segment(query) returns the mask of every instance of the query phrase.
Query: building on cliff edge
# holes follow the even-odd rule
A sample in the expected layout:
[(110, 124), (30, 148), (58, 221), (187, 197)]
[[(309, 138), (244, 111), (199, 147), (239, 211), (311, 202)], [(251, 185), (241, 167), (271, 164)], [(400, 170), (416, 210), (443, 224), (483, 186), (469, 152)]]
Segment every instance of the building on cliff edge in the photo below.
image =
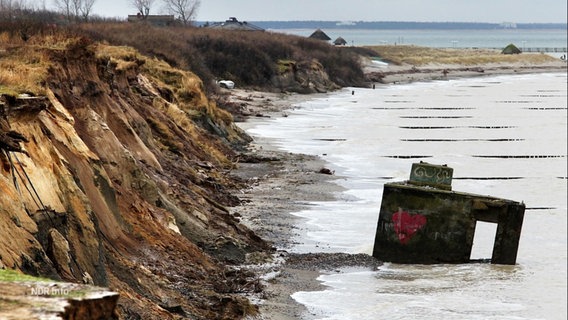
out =
[(230, 17), (229, 19), (223, 22), (218, 22), (210, 23), (208, 22), (203, 25), (203, 27), (215, 29), (233, 30), (246, 31), (264, 31), (264, 29), (252, 24), (245, 21), (239, 21), (234, 17)]

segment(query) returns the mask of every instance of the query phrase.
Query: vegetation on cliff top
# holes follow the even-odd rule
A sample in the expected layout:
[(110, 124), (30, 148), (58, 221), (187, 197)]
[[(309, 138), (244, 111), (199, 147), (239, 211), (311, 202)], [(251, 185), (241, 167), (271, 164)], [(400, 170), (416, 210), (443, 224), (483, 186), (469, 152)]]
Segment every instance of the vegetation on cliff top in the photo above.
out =
[(360, 85), (365, 81), (357, 55), (320, 41), (303, 37), (267, 32), (245, 32), (199, 28), (158, 28), (147, 25), (116, 23), (93, 23), (78, 25), (79, 29), (97, 41), (106, 41), (111, 44), (132, 46), (144, 54), (162, 59), (176, 67), (190, 70), (198, 75), (211, 91), (214, 79), (230, 79), (242, 87), (252, 87), (267, 90), (279, 89), (273, 79), (281, 74), (282, 70), (279, 66), (279, 62), (285, 60), (294, 62), (298, 66), (304, 64), (308, 65), (314, 60), (319, 61), (332, 81), (341, 86)]
[[(359, 86), (364, 84), (364, 77), (359, 61), (358, 55), (324, 42), (303, 37), (269, 32), (245, 32), (189, 27), (156, 27), (149, 24), (102, 21), (78, 24), (61, 24), (56, 15), (36, 12), (10, 20), (0, 20), (0, 29), (7, 35), (3, 37), (33, 43), (38, 37), (66, 35), (72, 37), (84, 36), (96, 42), (102, 42), (112, 45), (133, 47), (142, 54), (163, 60), (174, 67), (195, 73), (203, 82), (208, 93), (212, 95), (216, 90), (215, 80), (221, 79), (232, 80), (239, 86), (267, 90), (289, 90), (277, 80), (284, 72), (309, 70), (314, 66), (313, 62), (317, 61), (335, 86)], [(281, 61), (287, 61), (291, 69), (282, 68)]]
[[(228, 212), (226, 208), (239, 202), (229, 189), (243, 186), (240, 181), (228, 174), (234, 166), (235, 153), (231, 145), (244, 143), (249, 138), (232, 123), (232, 116), (207, 97), (202, 81), (191, 71), (173, 67), (155, 56), (145, 56), (133, 48), (94, 41), (76, 28), (39, 28), (23, 39), (15, 24), (0, 26), (0, 63), (5, 69), (0, 77), (0, 113), (8, 129), (30, 139), (21, 145), (27, 154), (9, 158), (7, 150), (0, 150), (0, 265), (27, 273), (80, 283), (90, 278), (97, 285), (110, 287), (120, 293), (119, 312), (123, 318), (172, 319), (182, 316), (198, 319), (236, 319), (256, 313), (256, 308), (238, 293), (258, 290), (258, 283), (246, 271), (234, 270), (228, 265), (243, 263), (247, 253), (272, 249)], [(32, 183), (38, 195), (27, 193)], [(37, 109), (33, 101), (42, 101)]]

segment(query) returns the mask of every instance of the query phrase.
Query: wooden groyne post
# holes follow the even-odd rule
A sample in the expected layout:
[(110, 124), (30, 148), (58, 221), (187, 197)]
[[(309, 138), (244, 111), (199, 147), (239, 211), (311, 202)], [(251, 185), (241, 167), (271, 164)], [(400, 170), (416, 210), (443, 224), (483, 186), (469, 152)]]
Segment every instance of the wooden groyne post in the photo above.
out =
[(379, 260), (397, 263), (430, 264), (445, 263), (466, 263), (470, 261), (476, 224), (477, 221), (496, 223), (497, 227), (491, 260), (493, 264), (515, 265), (525, 209), (524, 203), (492, 197), (460, 192), (451, 191), (452, 168), (420, 162), (412, 165), (410, 180), (385, 184), (374, 243), (373, 256)]

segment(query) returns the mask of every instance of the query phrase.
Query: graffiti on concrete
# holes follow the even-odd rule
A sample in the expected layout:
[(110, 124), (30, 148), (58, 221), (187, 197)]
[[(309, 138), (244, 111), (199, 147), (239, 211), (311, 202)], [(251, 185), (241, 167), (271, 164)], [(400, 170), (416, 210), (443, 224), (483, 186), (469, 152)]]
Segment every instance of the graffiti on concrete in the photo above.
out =
[(427, 185), (448, 190), (451, 190), (451, 183), (453, 175), (453, 169), (445, 165), (434, 165), (423, 162), (412, 164), (410, 179), (410, 182), (419, 185)]
[(435, 165), (422, 162), (412, 165), (410, 180), (406, 181), (386, 183), (384, 187), (373, 251), (373, 256), (379, 260), (397, 263), (417, 263), (422, 264), (445, 263), (466, 263), (471, 261), (471, 254), (477, 221), (496, 223), (497, 227), (490, 263), (515, 265), (525, 209), (524, 203), (482, 195), (451, 191), (451, 178), (446, 181), (437, 178), (453, 176), (453, 169), (444, 165)]
[(401, 244), (407, 244), (417, 231), (421, 229), (425, 225), (427, 221), (426, 217), (420, 214), (412, 214), (399, 208), (399, 211), (394, 213), (392, 216), (392, 221), (394, 225), (394, 232), (396, 233)]
[(434, 168), (422, 166), (417, 166), (413, 171), (414, 176), (432, 180), (436, 183), (448, 183), (447, 181), (451, 180), (452, 176), (450, 174), (447, 170), (443, 170), (439, 168)]

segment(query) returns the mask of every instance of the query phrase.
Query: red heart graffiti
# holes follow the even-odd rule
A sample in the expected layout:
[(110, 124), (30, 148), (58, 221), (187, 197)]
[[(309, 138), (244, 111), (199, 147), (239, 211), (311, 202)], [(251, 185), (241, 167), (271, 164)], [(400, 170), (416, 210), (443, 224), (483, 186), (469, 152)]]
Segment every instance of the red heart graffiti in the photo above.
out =
[(422, 228), (426, 224), (427, 220), (425, 216), (418, 214), (411, 215), (409, 212), (404, 211), (400, 210), (392, 215), (392, 219), (394, 226), (394, 230), (402, 244), (407, 244), (416, 232)]

